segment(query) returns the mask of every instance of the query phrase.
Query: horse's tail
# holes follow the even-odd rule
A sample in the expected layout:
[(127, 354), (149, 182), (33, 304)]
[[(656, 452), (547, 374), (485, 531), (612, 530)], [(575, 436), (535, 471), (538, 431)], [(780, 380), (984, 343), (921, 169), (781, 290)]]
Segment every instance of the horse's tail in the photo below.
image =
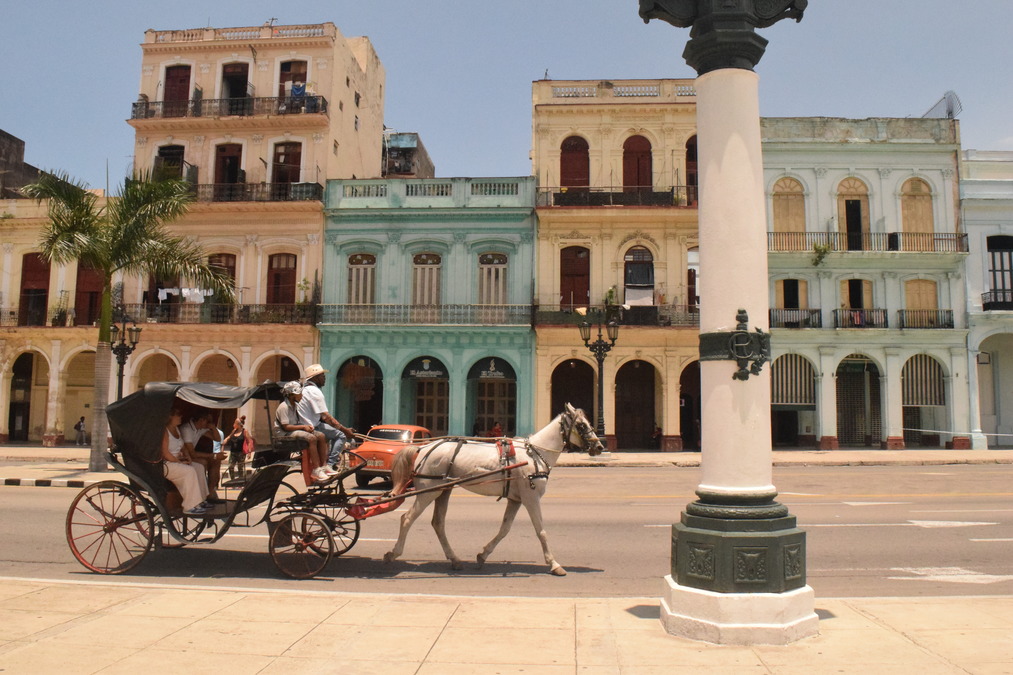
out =
[(414, 466), (419, 448), (413, 445), (410, 445), (399, 451), (395, 456), (391, 469), (392, 495), (399, 495), (406, 491), (412, 482), (414, 471)]

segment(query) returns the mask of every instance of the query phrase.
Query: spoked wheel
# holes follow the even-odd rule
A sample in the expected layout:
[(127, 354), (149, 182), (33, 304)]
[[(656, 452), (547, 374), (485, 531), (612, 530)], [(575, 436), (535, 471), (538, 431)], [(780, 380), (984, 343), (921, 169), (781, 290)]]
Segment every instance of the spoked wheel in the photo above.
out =
[(327, 523), (321, 518), (313, 514), (300, 512), (286, 515), (271, 527), (269, 549), (273, 560), (280, 571), (290, 577), (300, 579), (311, 578), (323, 570), (332, 557), (335, 546)]
[(356, 542), (360, 533), (360, 522), (347, 514), (345, 508), (334, 506), (316, 506), (315, 513), (324, 516), (326, 522), (330, 527), (335, 546), (334, 555), (338, 556), (350, 550)]
[(103, 574), (117, 574), (125, 572), (138, 565), (151, 549), (154, 541), (154, 527), (152, 513), (146, 500), (135, 490), (126, 484), (114, 481), (103, 481), (83, 489), (72, 502), (66, 518), (66, 537), (71, 550), (77, 560), (88, 569)]

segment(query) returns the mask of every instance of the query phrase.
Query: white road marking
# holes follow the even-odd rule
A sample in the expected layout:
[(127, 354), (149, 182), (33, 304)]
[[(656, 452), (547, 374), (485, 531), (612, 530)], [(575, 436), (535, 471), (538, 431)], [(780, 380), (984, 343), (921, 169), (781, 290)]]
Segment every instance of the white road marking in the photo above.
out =
[(909, 522), (916, 526), (929, 529), (938, 528), (970, 527), (975, 526), (993, 526), (999, 524), (995, 522), (975, 522), (953, 521), (928, 521), (910, 520)]
[(844, 504), (850, 506), (870, 506), (893, 505), (900, 505), (911, 504), (911, 502), (888, 502), (841, 502)]
[(1013, 542), (1013, 538), (973, 538), (968, 541), (975, 542)]
[(911, 574), (916, 576), (887, 577), (891, 580), (914, 580), (937, 581), (972, 584), (988, 584), (1013, 581), (1013, 575), (994, 575), (977, 572), (957, 567), (944, 567), (940, 568), (893, 568), (891, 571)]
[(913, 510), (909, 513), (996, 513), (1013, 512), (1013, 509), (949, 509), (945, 510)]
[(784, 496), (788, 495), (793, 496), (823, 496), (819, 493), (812, 493), (790, 492), (779, 492), (778, 495), (780, 496)]
[[(235, 534), (230, 533), (223, 535), (223, 538), (245, 538), (264, 539), (268, 539), (269, 535), (265, 534)], [(397, 540), (395, 539), (369, 538), (361, 537), (356, 542), (393, 542)]]

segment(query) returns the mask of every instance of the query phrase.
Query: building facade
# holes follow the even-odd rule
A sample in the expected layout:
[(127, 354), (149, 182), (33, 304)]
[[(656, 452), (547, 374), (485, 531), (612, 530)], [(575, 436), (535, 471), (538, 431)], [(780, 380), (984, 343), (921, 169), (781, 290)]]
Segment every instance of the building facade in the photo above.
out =
[(362, 431), (379, 422), (420, 424), (438, 435), (483, 435), (497, 423), (509, 434), (532, 433), (531, 401), (535, 387), (533, 367), (534, 335), (530, 327), (534, 250), (534, 179), (524, 178), (394, 179), (327, 183), (323, 303), (320, 308), (320, 362), (333, 373), (326, 394), (341, 421)]

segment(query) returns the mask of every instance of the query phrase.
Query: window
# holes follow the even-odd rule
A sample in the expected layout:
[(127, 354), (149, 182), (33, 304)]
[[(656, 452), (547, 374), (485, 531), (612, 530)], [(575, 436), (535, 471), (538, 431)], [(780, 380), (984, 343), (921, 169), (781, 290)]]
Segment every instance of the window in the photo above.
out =
[(626, 139), (623, 148), (623, 187), (625, 192), (651, 192), (653, 184), (652, 169), (652, 148), (650, 142), (642, 136), (636, 135)]
[(564, 308), (581, 307), (588, 306), (590, 302), (590, 250), (581, 246), (569, 246), (560, 251), (560, 305)]
[(376, 259), (374, 255), (362, 253), (349, 255), (348, 264), (348, 288), (347, 303), (352, 304), (373, 304), (375, 300), (375, 281)]
[(772, 199), (773, 231), (775, 235), (775, 250), (782, 251), (798, 251), (807, 250), (811, 248), (805, 238), (806, 226), (804, 189), (800, 182), (792, 178), (783, 177), (774, 184)]
[(910, 251), (931, 251), (934, 247), (934, 232), (932, 195), (930, 186), (923, 180), (918, 178), (912, 178), (904, 183), (901, 196), (903, 237), (903, 250)]
[(571, 136), (562, 141), (560, 155), (560, 187), (588, 187), (590, 183), (589, 147), (587, 141), (577, 136)]
[(507, 303), (507, 293), (506, 278), (508, 257), (504, 254), (492, 253), (479, 254), (478, 303), (482, 305), (501, 305)]
[(697, 137), (694, 135), (687, 141), (686, 146), (685, 158), (686, 166), (686, 182), (687, 204), (694, 207), (698, 201), (698, 167), (697, 144)]
[(864, 250), (869, 229), (870, 218), (868, 188), (861, 180), (854, 178), (847, 178), (838, 185), (838, 216), (840, 232), (845, 236), (846, 250)]
[(442, 260), (441, 256), (435, 253), (421, 253), (413, 256), (412, 305), (439, 305), (441, 300), (441, 270)]
[(189, 105), (190, 91), (191, 67), (187, 65), (167, 67), (165, 71), (165, 81), (163, 111), (163, 117), (182, 117), (187, 115)]
[(808, 309), (807, 296), (807, 281), (798, 279), (784, 279), (776, 282), (775, 287), (776, 296), (775, 303), (775, 307), (779, 309)]
[(901, 377), (903, 406), (945, 406), (945, 381), (942, 367), (937, 360), (926, 354), (917, 354), (907, 361), (903, 367)]
[(223, 104), (222, 115), (252, 115), (252, 85), (249, 80), (249, 63), (232, 63), (223, 65), (222, 74), (222, 94)]
[(275, 143), (271, 182), (275, 184), (288, 184), (300, 182), (301, 150), (303, 145), (298, 142)]
[(159, 147), (153, 168), (153, 177), (155, 180), (174, 179), (180, 179), (184, 177), (183, 171), (184, 159), (184, 147), (180, 145), (166, 145)]
[(624, 257), (625, 266), (624, 273), (625, 298), (623, 304), (630, 305), (654, 305), (654, 279), (653, 256), (649, 250), (642, 246), (634, 246), (628, 250)]
[(302, 93), (305, 94), (305, 84), (307, 80), (307, 61), (288, 61), (281, 63), (280, 68), (279, 87), (278, 96), (283, 98), (293, 96), (293, 86), (296, 86), (296, 94), (299, 94), (299, 87), (295, 85), (303, 85)]
[(297, 255), (284, 253), (268, 256), (267, 304), (294, 304), (296, 293), (296, 269)]

